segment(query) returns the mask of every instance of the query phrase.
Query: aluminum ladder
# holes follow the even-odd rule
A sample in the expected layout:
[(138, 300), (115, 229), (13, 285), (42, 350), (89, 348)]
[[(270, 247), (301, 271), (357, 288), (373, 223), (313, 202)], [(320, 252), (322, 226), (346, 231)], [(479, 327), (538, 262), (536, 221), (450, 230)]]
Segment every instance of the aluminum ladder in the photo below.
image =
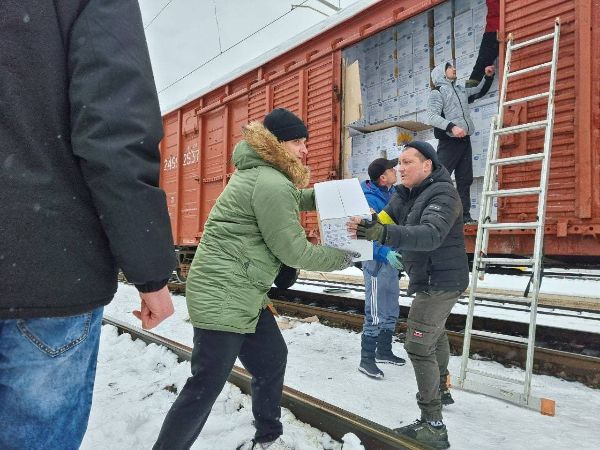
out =
[[(531, 383), (535, 342), (537, 308), (542, 266), (545, 210), (553, 132), (555, 87), (560, 31), (560, 19), (556, 18), (553, 32), (519, 43), (514, 43), (512, 33), (508, 37), (498, 114), (492, 119), (484, 179), (483, 194), (475, 246), (468, 311), (465, 330), (460, 374), (454, 387), (465, 390), (484, 394), (550, 415), (554, 415), (555, 404), (553, 400), (535, 397), (531, 393)], [(468, 368), (471, 336), (493, 337), (507, 341), (519, 341), (528, 346), (524, 379), (503, 377), (495, 374)], [(475, 299), (493, 302), (512, 302), (530, 307), (528, 339), (476, 330), (472, 330)], [(529, 296), (502, 296), (477, 292), (477, 279), (482, 279), (487, 264), (498, 264), (510, 266), (528, 266), (532, 268), (532, 288)], [(520, 230), (525, 229), (535, 230), (534, 254), (527, 259), (486, 257), (490, 230)], [(538, 194), (537, 220), (533, 222), (505, 223), (491, 222), (493, 199), (496, 198)], [(496, 183), (499, 167), (528, 163), (541, 160), (540, 186), (499, 190)], [(500, 138), (505, 135), (521, 133), (537, 129), (545, 129), (543, 152), (504, 158), (499, 157)], [(508, 80), (513, 77), (550, 67), (549, 91), (513, 100), (506, 101)], [(547, 115), (545, 120), (503, 127), (504, 108), (517, 103), (523, 103), (547, 97)], [(510, 70), (511, 58), (514, 51), (551, 39), (553, 43), (551, 61), (512, 72)]]

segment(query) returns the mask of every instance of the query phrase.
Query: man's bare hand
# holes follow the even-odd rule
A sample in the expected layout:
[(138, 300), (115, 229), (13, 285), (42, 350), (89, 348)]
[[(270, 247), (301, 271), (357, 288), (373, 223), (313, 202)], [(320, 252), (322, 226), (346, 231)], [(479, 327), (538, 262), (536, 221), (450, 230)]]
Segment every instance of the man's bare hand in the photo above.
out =
[(457, 126), (454, 126), (451, 131), (454, 136), (461, 138), (466, 136), (466, 134), (465, 130)]
[(347, 230), (349, 233), (352, 239), (356, 239), (357, 237), (356, 236), (358, 224), (360, 224), (362, 219), (360, 217), (354, 216), (349, 219), (351, 220), (347, 222)]
[(490, 66), (485, 67), (485, 75), (489, 77), (490, 76), (492, 76), (495, 72), (495, 67), (494, 65), (490, 65)]
[(141, 310), (134, 310), (132, 314), (142, 321), (142, 329), (151, 329), (157, 326), (165, 319), (173, 314), (174, 309), (171, 297), (166, 285), (163, 288), (157, 291), (145, 293), (140, 293), (141, 301)]

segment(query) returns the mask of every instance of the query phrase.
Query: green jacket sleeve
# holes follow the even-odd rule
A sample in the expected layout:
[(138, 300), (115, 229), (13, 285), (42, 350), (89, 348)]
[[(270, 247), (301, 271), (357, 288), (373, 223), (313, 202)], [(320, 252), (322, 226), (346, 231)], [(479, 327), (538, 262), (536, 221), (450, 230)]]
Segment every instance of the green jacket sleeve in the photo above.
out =
[(316, 207), (314, 189), (310, 188), (311, 189), (300, 189), (300, 198), (299, 207), (300, 211), (315, 211)]
[(288, 181), (281, 176), (272, 176), (272, 174), (262, 173), (257, 180), (252, 197), (252, 205), (257, 223), (265, 243), (272, 253), (283, 263), (289, 266), (306, 270), (323, 271), (330, 271), (340, 269), (344, 262), (345, 253), (338, 249), (311, 244), (308, 240), (299, 219), (299, 206), (301, 202), (302, 194)]

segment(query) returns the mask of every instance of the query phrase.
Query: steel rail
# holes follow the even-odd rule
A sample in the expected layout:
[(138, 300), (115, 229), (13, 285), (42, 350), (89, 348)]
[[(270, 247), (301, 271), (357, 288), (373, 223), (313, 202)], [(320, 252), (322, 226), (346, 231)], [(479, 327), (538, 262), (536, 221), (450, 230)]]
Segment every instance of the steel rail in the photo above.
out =
[[(600, 388), (600, 358), (540, 347), (536, 346), (534, 356), (534, 373), (555, 376), (569, 380), (575, 380), (594, 388)], [(326, 308), (306, 305), (285, 301), (273, 300), (274, 305), (279, 312), (300, 317), (318, 316), (321, 321), (329, 324), (352, 329), (358, 331), (362, 329), (364, 319), (363, 315), (330, 310)], [(527, 349), (526, 345), (516, 342), (475, 335), (471, 339), (471, 353), (477, 353), (484, 356), (491, 356), (494, 360), (504, 364), (522, 367)], [(456, 352), (461, 352), (463, 340), (463, 332), (447, 331), (451, 347)], [(406, 323), (397, 323), (396, 332), (401, 333), (406, 331)]]
[[(345, 434), (352, 433), (358, 437), (366, 449), (389, 450), (401, 449), (418, 450), (430, 448), (409, 438), (402, 436), (388, 428), (323, 401), (284, 385), (281, 405), (289, 410), (300, 420), (327, 433), (333, 438), (340, 441)], [(191, 357), (191, 348), (175, 341), (141, 329), (113, 318), (105, 316), (102, 323), (116, 327), (119, 332), (130, 334), (134, 340), (139, 339), (148, 344), (153, 343), (167, 348), (176, 354), (180, 360), (190, 361)], [(245, 369), (235, 366), (227, 380), (241, 389), (241, 391), (249, 395), (251, 390), (250, 384), (251, 376)]]

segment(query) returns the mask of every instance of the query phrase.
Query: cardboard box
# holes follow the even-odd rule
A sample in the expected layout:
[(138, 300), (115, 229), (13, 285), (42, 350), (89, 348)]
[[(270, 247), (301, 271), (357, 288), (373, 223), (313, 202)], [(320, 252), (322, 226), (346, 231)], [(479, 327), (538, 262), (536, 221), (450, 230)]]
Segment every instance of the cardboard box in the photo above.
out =
[(413, 74), (408, 74), (410, 75), (405, 75), (398, 78), (397, 83), (397, 91), (399, 96), (406, 95), (414, 92), (415, 88), (414, 82), (414, 78)]
[(409, 55), (403, 55), (397, 62), (398, 77), (409, 75), (413, 72), (413, 55), (411, 54)]
[(433, 8), (434, 26), (436, 26), (442, 23), (451, 19), (452, 17), (452, 2), (448, 1), (439, 5), (438, 5)]
[(398, 96), (397, 83), (397, 79), (393, 78), (382, 83), (381, 88), (381, 97), (383, 101), (389, 100), (394, 98)]
[(391, 60), (396, 59), (396, 40), (392, 40), (381, 44), (378, 48), (378, 56), (380, 63)]
[(471, 10), (458, 14), (454, 18), (454, 37), (474, 32), (473, 31), (473, 15)]
[(472, 30), (469, 32), (464, 34), (456, 35), (455, 33), (454, 48), (454, 54), (457, 59), (461, 57), (475, 52), (475, 41)]
[(393, 122), (397, 121), (399, 116), (398, 97), (394, 97), (389, 99), (382, 102), (382, 109), (383, 109), (382, 113), (384, 122)]
[(431, 72), (429, 68), (423, 70), (415, 71), (413, 75), (414, 81), (414, 91), (417, 92), (421, 91), (425, 91), (429, 92), (431, 90), (430, 77)]
[(397, 54), (397, 58), (400, 59), (404, 56), (413, 54), (413, 44), (412, 35), (411, 34), (402, 36), (396, 42)]
[(454, 7), (455, 15), (458, 15), (462, 13), (471, 9), (472, 5), (472, 0), (454, 0)]
[(414, 93), (402, 95), (398, 97), (398, 104), (399, 110), (398, 115), (401, 117), (416, 112), (416, 94)]
[(452, 37), (452, 24), (451, 20), (448, 20), (437, 25), (434, 28), (434, 44), (436, 45), (448, 42), (449, 43)]
[(347, 223), (352, 216), (357, 216), (367, 219), (371, 218), (370, 209), (361, 187), (358, 179), (353, 179), (336, 180), (318, 183), (314, 185), (316, 205), (318, 213), (321, 241), (323, 245), (353, 251), (360, 253), (360, 257), (354, 259), (354, 261), (364, 261), (373, 259), (372, 242), (364, 240), (352, 240), (347, 230)]
[(413, 57), (413, 70), (416, 71), (426, 69), (430, 69), (430, 60), (431, 50), (429, 47), (422, 49), (414, 52)]
[(485, 29), (486, 25), (487, 7), (485, 2), (481, 5), (477, 6), (473, 8), (473, 29)]
[(453, 58), (451, 42), (441, 44), (436, 44), (433, 51), (434, 53), (434, 65), (436, 66), (441, 64), (445, 62), (449, 62), (453, 60)]
[(472, 52), (473, 53), (466, 53), (459, 57), (457, 52), (457, 57), (455, 61), (455, 67), (457, 71), (457, 78), (466, 79), (470, 76), (477, 59), (477, 54)]
[(379, 67), (379, 74), (380, 82), (382, 83), (395, 78), (397, 73), (397, 64), (396, 60), (389, 60), (382, 63)]
[(383, 109), (381, 103), (375, 103), (368, 106), (368, 110), (367, 113), (368, 117), (367, 119), (369, 124), (373, 125), (378, 123), (383, 122)]
[(403, 21), (396, 26), (396, 40), (398, 41), (405, 37), (411, 38), (412, 33), (412, 29), (411, 24), (407, 21)]
[(430, 23), (429, 10), (422, 13), (409, 19), (408, 20), (413, 34), (421, 32), (423, 29), (427, 29), (429, 27)]
[(431, 90), (424, 90), (416, 92), (415, 93), (416, 97), (415, 110), (416, 112), (425, 111), (427, 110), (427, 106), (429, 97)]

